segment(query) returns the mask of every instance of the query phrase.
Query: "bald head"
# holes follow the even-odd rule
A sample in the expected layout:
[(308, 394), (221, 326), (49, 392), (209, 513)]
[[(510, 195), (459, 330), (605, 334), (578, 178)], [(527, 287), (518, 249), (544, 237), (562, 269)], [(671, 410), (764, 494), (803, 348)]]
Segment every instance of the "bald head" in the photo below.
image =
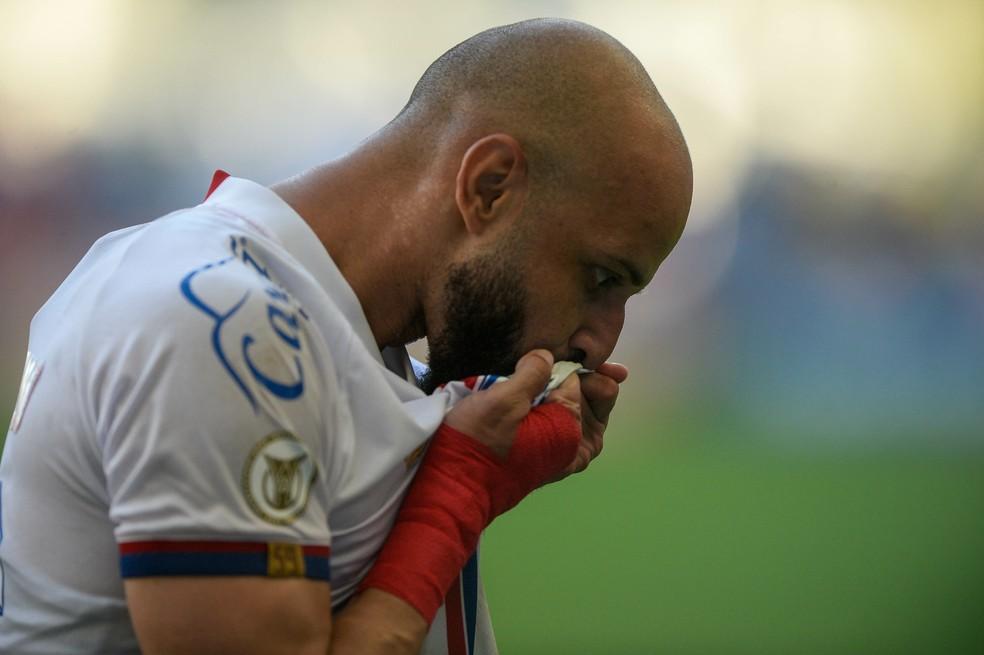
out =
[(276, 188), (312, 225), (359, 298), (379, 344), (392, 345), (427, 336), (436, 378), (446, 380), (481, 372), (509, 372), (520, 354), (535, 347), (551, 349), (556, 358), (583, 360), (592, 369), (608, 358), (620, 333), (627, 299), (646, 285), (679, 238), (689, 211), (692, 182), (689, 154), (676, 122), (641, 63), (618, 41), (598, 29), (572, 20), (538, 19), (486, 30), (445, 52), (423, 74), (404, 109), (392, 122), (348, 154)]
[(593, 173), (582, 169), (600, 164), (611, 147), (615, 135), (626, 128), (626, 117), (632, 113), (634, 124), (645, 123), (662, 142), (658, 146), (687, 152), (679, 128), (644, 67), (627, 48), (605, 32), (574, 20), (536, 19), (486, 30), (455, 46), (436, 60), (423, 74), (397, 121), (412, 125), (417, 134), (436, 136), (449, 130), (464, 130), (476, 134), (500, 131), (514, 135), (523, 146), (533, 181), (579, 178)]

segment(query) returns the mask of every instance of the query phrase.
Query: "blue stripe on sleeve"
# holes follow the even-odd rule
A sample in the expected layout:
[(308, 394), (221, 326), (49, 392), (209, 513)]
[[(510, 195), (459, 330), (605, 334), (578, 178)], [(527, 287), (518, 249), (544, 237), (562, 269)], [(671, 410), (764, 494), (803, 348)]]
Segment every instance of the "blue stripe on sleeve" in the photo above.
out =
[[(121, 574), (123, 578), (170, 576), (269, 576), (267, 554), (262, 552), (254, 553), (231, 552), (221, 553), (170, 552), (125, 553), (120, 557)], [(304, 577), (316, 580), (331, 581), (330, 561), (327, 557), (304, 555), (305, 566)]]

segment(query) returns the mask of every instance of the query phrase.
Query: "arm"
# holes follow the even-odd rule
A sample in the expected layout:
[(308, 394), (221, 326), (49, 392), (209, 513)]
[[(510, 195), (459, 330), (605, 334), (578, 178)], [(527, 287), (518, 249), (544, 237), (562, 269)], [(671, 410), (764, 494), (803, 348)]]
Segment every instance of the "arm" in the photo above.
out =
[(275, 655), (323, 655), (328, 652), (328, 644), (331, 633), (331, 610), (330, 585), (326, 582), (301, 579), (269, 579), (257, 577), (159, 577), (126, 579), (125, 584), (128, 607), (144, 655), (198, 654), (225, 655), (260, 653)]
[(274, 580), (250, 577), (202, 577), (198, 578), (148, 578), (126, 580), (127, 603), (144, 655), (248, 655), (253, 653), (268, 655), (296, 655), (397, 654), (417, 652), (427, 632), (428, 623), (407, 603), (383, 591), (369, 590), (356, 598), (332, 622), (330, 584), (311, 580)]
[[(331, 616), (329, 583), (322, 581), (251, 578), (163, 578), (127, 579), (126, 588), (134, 624), (145, 654), (263, 653), (402, 654), (417, 653), (450, 583), (474, 548), (479, 534), (495, 516), (504, 512), (572, 460), (579, 439), (577, 387), (569, 385), (554, 399), (557, 404), (530, 412), (530, 401), (545, 386), (551, 362), (548, 354), (523, 358), (511, 380), (457, 404), (434, 440), (397, 519), (397, 523), (362, 590), (336, 618)], [(465, 497), (434, 490), (456, 480)]]
[(450, 585), (476, 547), (480, 535), (494, 518), (519, 503), (526, 495), (560, 473), (574, 459), (581, 436), (578, 382), (575, 378), (552, 393), (549, 403), (530, 409), (532, 400), (539, 395), (548, 379), (553, 361), (548, 351), (535, 351), (521, 359), (510, 379), (464, 398), (454, 407), (436, 433), (397, 516), (391, 532), (371, 571), (362, 583), (362, 590), (382, 589), (411, 604), (429, 624), (440, 607)]

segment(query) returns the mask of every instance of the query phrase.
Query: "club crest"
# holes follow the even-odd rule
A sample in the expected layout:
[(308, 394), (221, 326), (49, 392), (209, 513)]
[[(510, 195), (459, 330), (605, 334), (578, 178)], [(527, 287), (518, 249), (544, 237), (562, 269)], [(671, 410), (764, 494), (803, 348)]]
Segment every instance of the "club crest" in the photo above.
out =
[(254, 513), (267, 522), (279, 525), (289, 525), (305, 511), (311, 488), (317, 476), (317, 467), (306, 446), (294, 435), (286, 431), (278, 431), (266, 436), (253, 447), (245, 462), (242, 475), (242, 487), (247, 502)]

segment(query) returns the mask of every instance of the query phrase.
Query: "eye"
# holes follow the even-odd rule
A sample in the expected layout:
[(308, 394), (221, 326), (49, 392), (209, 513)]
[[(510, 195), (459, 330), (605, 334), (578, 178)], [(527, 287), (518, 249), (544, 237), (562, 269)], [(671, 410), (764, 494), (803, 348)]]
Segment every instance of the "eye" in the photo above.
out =
[(607, 289), (619, 285), (619, 276), (615, 273), (608, 269), (603, 267), (594, 267), (594, 282), (597, 287)]

